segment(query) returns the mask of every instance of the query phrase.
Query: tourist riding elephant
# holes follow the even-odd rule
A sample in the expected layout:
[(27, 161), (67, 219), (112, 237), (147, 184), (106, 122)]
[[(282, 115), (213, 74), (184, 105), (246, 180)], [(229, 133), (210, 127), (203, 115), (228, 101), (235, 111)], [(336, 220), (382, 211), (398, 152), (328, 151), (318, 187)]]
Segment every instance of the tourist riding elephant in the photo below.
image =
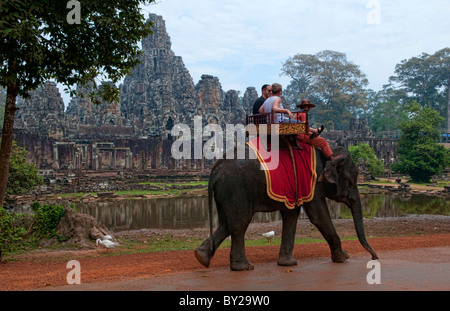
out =
[[(292, 255), (297, 224), (300, 208), (288, 209), (283, 203), (272, 200), (267, 194), (265, 174), (257, 160), (247, 159), (241, 160), (218, 160), (211, 171), (208, 189), (210, 224), (210, 235), (195, 251), (195, 256), (204, 266), (208, 267), (215, 252), (224, 239), (231, 235), (230, 269), (235, 271), (250, 270), (254, 268), (245, 255), (244, 235), (255, 212), (270, 212), (280, 210), (282, 218), (282, 239), (279, 253), (278, 264), (282, 266), (290, 266), (298, 264)], [(357, 179), (358, 171), (347, 149), (340, 147), (333, 149), (335, 158), (333, 161), (325, 159), (320, 151), (316, 149), (316, 171), (318, 177), (313, 200), (302, 205), (310, 220), (318, 229), (328, 243), (331, 251), (331, 258), (333, 262), (343, 262), (351, 256), (341, 248), (341, 242), (332, 222), (326, 202), (326, 197), (345, 204), (351, 209), (358, 238), (362, 246), (372, 255), (372, 259), (379, 259), (368, 243), (365, 237), (360, 197), (357, 185)], [(217, 207), (219, 226), (213, 233), (212, 209), (213, 196)], [(247, 146), (247, 152), (251, 152)]]

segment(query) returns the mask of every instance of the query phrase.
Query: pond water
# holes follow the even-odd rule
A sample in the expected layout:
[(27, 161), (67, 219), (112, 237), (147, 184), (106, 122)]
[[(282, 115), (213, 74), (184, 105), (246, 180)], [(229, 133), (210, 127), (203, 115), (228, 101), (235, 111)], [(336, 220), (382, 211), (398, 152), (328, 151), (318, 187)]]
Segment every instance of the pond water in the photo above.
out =
[[(145, 229), (172, 229), (209, 228), (208, 200), (206, 196), (194, 197), (163, 198), (153, 199), (135, 199), (113, 200), (101, 202), (95, 202), (77, 203), (77, 211), (94, 216), (100, 224), (103, 224), (111, 230), (116, 232), (123, 231)], [(416, 194), (406, 197), (396, 194), (361, 194), (364, 218), (383, 217), (397, 217), (412, 214), (433, 214), (450, 216), (450, 202), (442, 198)], [(333, 219), (346, 218), (351, 218), (351, 212), (344, 204), (340, 204), (333, 201), (328, 201), (330, 213)], [(253, 222), (264, 223), (282, 220), (278, 211), (271, 213), (256, 213), (253, 218)], [(214, 214), (215, 224), (218, 224), (214, 206)], [(302, 212), (300, 218), (307, 219), (306, 214)]]

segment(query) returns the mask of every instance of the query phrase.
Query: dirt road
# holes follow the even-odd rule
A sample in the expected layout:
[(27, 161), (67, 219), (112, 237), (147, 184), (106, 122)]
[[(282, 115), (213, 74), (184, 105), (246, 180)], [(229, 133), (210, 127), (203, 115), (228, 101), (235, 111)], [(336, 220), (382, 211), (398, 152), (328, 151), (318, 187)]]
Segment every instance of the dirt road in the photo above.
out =
[(370, 261), (368, 256), (363, 253), (357, 253), (350, 260), (343, 264), (332, 263), (329, 257), (306, 258), (301, 260), (298, 266), (290, 267), (278, 267), (275, 262), (259, 263), (253, 271), (237, 272), (232, 272), (227, 268), (202, 269), (198, 270), (123, 281), (90, 283), (78, 285), (42, 288), (41, 291), (176, 291), (180, 292), (205, 291), (243, 292), (252, 291), (344, 291), (446, 291), (450, 290), (450, 247), (429, 247), (425, 248), (413, 248), (400, 250), (379, 252), (380, 259), (378, 263)]
[[(271, 289), (271, 280), (280, 276), (297, 275), (297, 279), (321, 267), (328, 269), (346, 269), (357, 263), (359, 269), (366, 270), (365, 265), (370, 258), (368, 254), (357, 241), (343, 241), (343, 248), (349, 252), (352, 257), (345, 264), (341, 265), (331, 263), (329, 249), (326, 243), (299, 244), (295, 246), (294, 255), (300, 264), (292, 268), (283, 268), (276, 265), (280, 245), (271, 245), (259, 247), (247, 247), (247, 256), (255, 266), (255, 270), (248, 273), (237, 274), (229, 271), (229, 249), (219, 249), (211, 263), (211, 267), (207, 269), (197, 262), (192, 251), (174, 251), (155, 253), (146, 252), (136, 253), (141, 246), (162, 235), (170, 234), (172, 239), (203, 238), (208, 235), (209, 229), (197, 229), (193, 230), (165, 230), (161, 232), (153, 230), (122, 233), (118, 238), (126, 236), (134, 241), (134, 254), (108, 256), (104, 254), (104, 250), (97, 250), (93, 241), (93, 249), (75, 250), (58, 250), (42, 249), (16, 256), (5, 264), (0, 264), (0, 291), (9, 291), (44, 289), (53, 289), (67, 285), (67, 275), (71, 270), (66, 267), (70, 260), (79, 260), (81, 271), (81, 286), (63, 288), (71, 290), (81, 290), (87, 286), (92, 290), (102, 290), (114, 286), (112, 282), (128, 281), (137, 288), (144, 290), (156, 290), (166, 288), (182, 289), (176, 282), (155, 287), (150, 286), (144, 281), (150, 279), (152, 284), (164, 277), (169, 281), (172, 277), (178, 280), (191, 274), (194, 280), (198, 277), (209, 286), (214, 286), (205, 281), (220, 280), (223, 275), (236, 276), (245, 280), (246, 276), (256, 276), (260, 273), (272, 276), (258, 287), (254, 282), (242, 286)], [(433, 266), (436, 260), (447, 260), (447, 265), (443, 272), (448, 271), (448, 250), (450, 246), (450, 217), (426, 215), (420, 216), (365, 219), (366, 234), (371, 245), (378, 254), (385, 272), (384, 260), (407, 260), (414, 257), (423, 265), (415, 267), (414, 271), (426, 266)], [(274, 231), (280, 233), (281, 221), (265, 224), (251, 224), (247, 233), (249, 239), (261, 239), (261, 232)], [(354, 235), (354, 226), (352, 220), (334, 220), (339, 236), (343, 238)], [(297, 237), (321, 237), (308, 220), (298, 222)], [(429, 253), (425, 256), (403, 253), (408, 250)], [(315, 288), (325, 290), (332, 283), (323, 282)], [(433, 279), (440, 281), (445, 274), (441, 273)], [(438, 248), (444, 248), (444, 251), (430, 251)], [(385, 258), (381, 257), (384, 252), (388, 252)], [(187, 291), (197, 288), (188, 286)], [(318, 278), (323, 281), (328, 278)]]
[[(81, 284), (80, 291), (85, 286), (90, 286), (88, 290), (102, 290), (108, 288), (108, 283), (112, 282), (127, 281), (136, 282), (140, 280), (171, 275), (175, 275), (175, 280), (179, 278), (178, 273), (196, 272), (198, 276), (224, 273), (240, 277), (247, 275), (246, 273), (238, 274), (230, 272), (228, 268), (229, 260), (229, 249), (219, 249), (216, 254), (209, 269), (204, 268), (196, 260), (192, 251), (181, 251), (154, 253), (148, 253), (103, 257), (89, 257), (87, 253), (68, 252), (64, 254), (59, 253), (58, 259), (44, 259), (29, 261), (13, 261), (0, 265), (0, 290), (25, 290), (46, 288), (48, 289), (67, 285), (67, 275), (70, 270), (66, 266), (69, 260), (75, 259), (79, 261), (81, 266)], [(271, 270), (288, 275), (291, 271), (302, 272), (305, 267), (303, 261), (307, 260), (306, 266), (313, 260), (320, 260), (327, 268), (338, 267), (329, 260), (329, 249), (325, 243), (315, 243), (311, 244), (296, 245), (294, 255), (299, 262), (299, 266), (288, 268), (277, 267), (276, 262), (279, 249), (277, 245), (247, 248), (247, 255), (249, 259), (255, 266), (255, 273)], [(444, 247), (444, 251), (435, 256), (446, 255), (442, 258), (448, 262), (448, 251), (450, 244), (450, 234), (442, 234), (376, 238), (368, 239), (371, 245), (377, 252), (394, 251), (401, 251), (425, 248), (425, 250)], [(357, 241), (343, 241), (343, 247), (354, 257), (341, 267), (350, 267), (354, 262), (363, 263), (369, 261), (370, 257)], [(150, 285), (140, 289), (153, 290)], [(67, 287), (64, 289), (75, 290), (78, 287)], [(426, 255), (420, 262), (428, 262)], [(93, 256), (97, 250), (91, 250)], [(406, 261), (410, 256), (404, 255)], [(194, 289), (190, 287), (186, 289)]]

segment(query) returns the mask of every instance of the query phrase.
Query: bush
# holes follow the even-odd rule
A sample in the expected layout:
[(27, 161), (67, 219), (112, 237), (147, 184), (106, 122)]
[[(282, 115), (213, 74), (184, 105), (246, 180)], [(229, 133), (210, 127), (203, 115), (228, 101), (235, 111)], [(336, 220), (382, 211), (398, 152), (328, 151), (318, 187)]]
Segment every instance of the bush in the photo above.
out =
[(64, 215), (65, 211), (64, 207), (60, 206), (52, 205), (41, 205), (36, 202), (31, 205), (32, 209), (35, 213), (35, 223), (33, 227), (39, 233), (41, 238), (49, 238), (58, 237), (56, 230), (59, 223), (61, 219)]
[(433, 175), (441, 174), (449, 162), (449, 151), (444, 147), (438, 143), (440, 133), (438, 127), (443, 119), (438, 112), (428, 107), (421, 107), (417, 102), (411, 102), (406, 108), (410, 118), (399, 124), (403, 134), (398, 141), (398, 150), (399, 156), (398, 161), (391, 166), (392, 169), (401, 173), (411, 175), (412, 181), (419, 182), (428, 182)]
[(353, 161), (357, 164), (359, 158), (362, 158), (365, 162), (368, 157), (369, 160), (368, 167), (369, 173), (370, 171), (371, 176), (379, 176), (383, 175), (385, 171), (383, 162), (377, 158), (374, 150), (367, 144), (362, 143), (355, 146), (349, 146), (348, 149), (352, 157)]
[(8, 212), (4, 208), (0, 207), (0, 262), (5, 253), (18, 250), (19, 242), (26, 242), (25, 245), (32, 246), (39, 240), (57, 238), (59, 242), (63, 240), (57, 235), (57, 228), (59, 223), (65, 212), (65, 207), (53, 205), (41, 205), (36, 202), (32, 204), (32, 209), (34, 214), (30, 216), (19, 213)]
[(13, 203), (12, 197), (15, 195), (19, 195), (23, 194), (28, 193), (37, 186), (43, 184), (43, 177), (38, 174), (38, 170), (34, 164), (26, 162), (26, 157), (28, 153), (25, 148), (18, 146), (16, 142), (13, 140), (9, 169), (9, 173), (5, 201), (8, 205)]
[(62, 240), (58, 235), (56, 231), (59, 223), (65, 212), (64, 207), (55, 205), (41, 205), (36, 202), (31, 205), (31, 209), (35, 212), (30, 216), (19, 213), (8, 212), (4, 208), (0, 207), (0, 262), (6, 252), (16, 251), (19, 245), (19, 242), (25, 241), (28, 246), (33, 245), (39, 240), (56, 238), (60, 241)]
[(26, 232), (26, 230), (23, 226), (17, 225), (19, 219), (24, 216), (21, 214), (16, 214), (6, 211), (4, 208), (0, 207), (0, 261), (2, 261), (3, 256), (5, 252), (9, 252), (13, 250), (15, 243), (22, 240), (22, 238)]
[(442, 173), (448, 163), (448, 150), (443, 146), (436, 144), (419, 144), (412, 147), (407, 156), (403, 156), (400, 162), (393, 163), (392, 168), (394, 171), (398, 171), (410, 175), (412, 181), (419, 182), (429, 182), (433, 175), (437, 175)]

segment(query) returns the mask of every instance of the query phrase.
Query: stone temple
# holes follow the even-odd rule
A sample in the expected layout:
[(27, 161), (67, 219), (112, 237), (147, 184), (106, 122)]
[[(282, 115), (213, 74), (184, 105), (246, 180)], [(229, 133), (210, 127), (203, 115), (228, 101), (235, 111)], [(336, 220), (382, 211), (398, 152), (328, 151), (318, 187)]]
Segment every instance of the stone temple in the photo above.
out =
[[(251, 114), (253, 103), (259, 96), (255, 87), (248, 87), (242, 98), (238, 97), (238, 92), (234, 90), (224, 91), (218, 78), (206, 74), (195, 84), (181, 57), (175, 55), (171, 48), (171, 40), (166, 30), (165, 22), (161, 16), (150, 14), (148, 21), (154, 22), (153, 35), (142, 40), (142, 49), (141, 62), (123, 82), (120, 86), (120, 98), (118, 102), (94, 105), (88, 96), (78, 96), (71, 99), (66, 110), (56, 83), (49, 81), (30, 94), (30, 98), (18, 100), (15, 124), (15, 140), (29, 151), (29, 160), (35, 163), (42, 170), (58, 172), (66, 171), (85, 172), (111, 171), (120, 172), (184, 172), (200, 172), (211, 166), (212, 162), (204, 159), (175, 161), (171, 155), (171, 147), (175, 139), (171, 134), (171, 130), (175, 124), (186, 124), (193, 128), (194, 117), (201, 116), (203, 125), (214, 123), (225, 129), (225, 124), (245, 124), (246, 113)], [(363, 138), (379, 151), (379, 156), (389, 161), (395, 151), (395, 142), (382, 142), (373, 138)], [(353, 137), (340, 133), (329, 137), (331, 144), (336, 143), (343, 145), (350, 145)], [(79, 94), (86, 94), (90, 91), (89, 86), (77, 89)], [(355, 139), (361, 142), (361, 136)]]
[[(162, 17), (152, 14), (148, 20), (154, 23), (154, 34), (142, 40), (142, 49), (141, 62), (123, 82), (120, 86), (120, 101), (95, 106), (88, 97), (89, 87), (78, 88), (77, 93), (86, 95), (72, 98), (65, 111), (64, 103), (55, 82), (48, 81), (39, 89), (31, 93), (30, 98), (18, 100), (15, 124), (15, 139), (30, 152), (29, 159), (37, 164), (40, 169), (107, 170), (133, 169), (139, 171), (182, 168), (186, 170), (204, 169), (205, 165), (204, 160), (176, 163), (172, 158), (170, 152), (173, 139), (170, 133), (174, 125), (182, 123), (193, 127), (194, 116), (201, 116), (204, 125), (214, 123), (221, 125), (244, 123), (246, 113), (236, 90), (224, 91), (218, 78), (204, 74), (199, 82), (195, 84), (181, 57), (175, 55), (171, 48), (171, 41)], [(247, 110), (258, 96), (254, 88), (250, 86), (244, 96)]]

